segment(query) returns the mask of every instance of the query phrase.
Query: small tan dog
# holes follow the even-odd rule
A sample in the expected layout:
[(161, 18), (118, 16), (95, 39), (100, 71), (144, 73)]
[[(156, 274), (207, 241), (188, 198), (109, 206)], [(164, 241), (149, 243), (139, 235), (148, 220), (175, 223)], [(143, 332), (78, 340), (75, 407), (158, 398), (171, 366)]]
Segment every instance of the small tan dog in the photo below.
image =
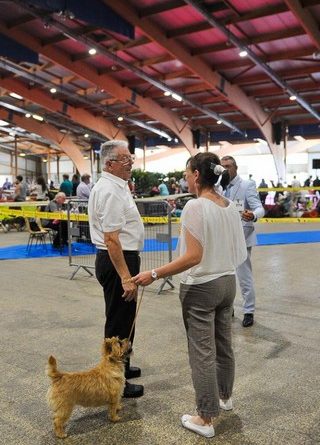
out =
[(120, 419), (117, 413), (121, 408), (120, 403), (124, 388), (125, 383), (124, 370), (124, 361), (129, 345), (128, 340), (121, 340), (117, 337), (113, 337), (104, 339), (102, 350), (102, 358), (99, 364), (94, 368), (86, 371), (74, 372), (62, 372), (57, 370), (57, 364), (56, 359), (52, 356), (49, 357), (46, 373), (52, 380), (52, 384), (48, 391), (47, 396), (48, 403), (53, 412), (53, 416), (54, 430), (57, 437), (62, 438), (68, 437), (64, 430), (64, 426), (71, 415), (74, 406), (79, 405), (86, 407), (94, 407), (108, 405), (109, 419), (114, 422)]

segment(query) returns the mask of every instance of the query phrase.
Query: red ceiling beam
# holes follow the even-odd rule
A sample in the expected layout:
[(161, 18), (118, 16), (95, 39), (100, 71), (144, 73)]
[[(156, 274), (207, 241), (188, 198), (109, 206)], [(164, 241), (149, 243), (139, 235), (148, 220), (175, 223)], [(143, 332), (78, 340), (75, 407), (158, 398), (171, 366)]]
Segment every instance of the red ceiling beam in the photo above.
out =
[(19, 29), (9, 30), (3, 22), (0, 22), (0, 32), (8, 36), (39, 53), (42, 54), (55, 63), (60, 65), (82, 78), (105, 90), (114, 97), (118, 98), (121, 102), (133, 105), (137, 109), (154, 119), (160, 122), (178, 136), (191, 154), (194, 153), (192, 132), (189, 127), (184, 125), (185, 123), (179, 119), (178, 115), (162, 107), (152, 100), (144, 98), (131, 89), (123, 86), (114, 78), (106, 74), (100, 75), (95, 68), (81, 61), (72, 61), (70, 55), (56, 47), (42, 47), (41, 42), (30, 34)]
[(314, 44), (317, 49), (320, 49), (320, 36), (319, 25), (314, 19), (310, 11), (304, 8), (299, 0), (284, 0), (288, 7), (296, 17), (299, 22), (304, 29), (306, 33)]

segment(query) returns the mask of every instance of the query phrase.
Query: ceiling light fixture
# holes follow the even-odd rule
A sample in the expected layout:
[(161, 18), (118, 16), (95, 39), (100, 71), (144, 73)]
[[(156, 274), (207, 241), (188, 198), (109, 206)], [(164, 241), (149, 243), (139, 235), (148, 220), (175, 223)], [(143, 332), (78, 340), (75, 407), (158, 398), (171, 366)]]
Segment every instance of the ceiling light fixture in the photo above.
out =
[(87, 133), (85, 133), (84, 136), (85, 138), (89, 138), (89, 134)]
[(25, 116), (26, 118), (30, 118), (31, 116), (31, 114), (30, 113), (26, 113)]
[(57, 91), (57, 89), (53, 87), (50, 89), (50, 93), (55, 94)]
[(46, 160), (48, 159), (43, 158), (42, 162), (43, 161), (45, 163), (49, 162)]
[(245, 50), (242, 50), (239, 54), (240, 57), (246, 57), (248, 54), (249, 53)]
[(84, 155), (83, 158), (84, 160), (88, 160), (89, 159), (88, 155)]
[(35, 114), (32, 115), (33, 119), (34, 119), (42, 122), (44, 119), (42, 116)]
[(20, 153), (19, 155), (20, 157), (24, 157), (27, 155), (24, 153)]
[(117, 120), (121, 122), (122, 121), (124, 120), (123, 116), (119, 116), (118, 115)]
[(294, 101), (298, 98), (294, 95), (292, 95), (288, 98), (292, 101)]
[(171, 93), (168, 91), (164, 91), (163, 95), (164, 93), (164, 96), (171, 96)]
[(180, 102), (182, 101), (182, 97), (175, 93), (173, 93), (172, 96), (172, 98)]
[(217, 122), (218, 125), (222, 124), (222, 122), (223, 121), (219, 120)]
[(94, 48), (90, 48), (88, 52), (90, 55), (95, 55), (97, 52), (98, 51)]
[(20, 100), (24, 99), (23, 98), (23, 97), (13, 92), (10, 92), (9, 95), (14, 98)]

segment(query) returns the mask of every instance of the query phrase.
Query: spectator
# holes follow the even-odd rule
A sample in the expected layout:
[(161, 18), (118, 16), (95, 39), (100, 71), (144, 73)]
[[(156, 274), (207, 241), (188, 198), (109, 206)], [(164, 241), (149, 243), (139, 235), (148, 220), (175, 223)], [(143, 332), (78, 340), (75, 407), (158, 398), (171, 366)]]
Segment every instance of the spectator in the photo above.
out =
[[(64, 246), (64, 245), (68, 245), (68, 232), (67, 221), (63, 220), (53, 219), (54, 220), (43, 221), (43, 227), (53, 229), (56, 233), (53, 240), (53, 248), (60, 248)], [(58, 192), (54, 199), (50, 201), (45, 210), (46, 212), (50, 212), (54, 213), (56, 212), (60, 212), (64, 209), (64, 205), (66, 200), (66, 196), (64, 192)]]
[(67, 196), (71, 196), (73, 192), (73, 185), (71, 181), (69, 179), (69, 175), (67, 174), (63, 174), (63, 181), (60, 186), (60, 191), (64, 193)]
[(77, 196), (77, 187), (78, 187), (80, 183), (79, 176), (78, 174), (74, 174), (72, 178), (72, 196)]
[(151, 197), (158, 196), (160, 193), (159, 187), (155, 184), (154, 183), (151, 189), (150, 194)]
[(159, 187), (160, 196), (168, 196), (169, 194), (168, 188), (167, 187), (165, 183), (164, 184), (164, 180), (161, 180)]
[(27, 186), (21, 175), (17, 175), (16, 178), (15, 186), (14, 201), (16, 201), (21, 202), (26, 200), (27, 192)]
[(305, 180), (304, 184), (304, 187), (310, 187), (312, 182), (312, 176), (311, 175)]
[(34, 193), (37, 195), (37, 200), (47, 200), (48, 198), (48, 190), (47, 185), (43, 177), (41, 176), (39, 177), (38, 177), (36, 181), (36, 185), (32, 187), (30, 191), (30, 196), (32, 191)]
[[(265, 205), (265, 202), (268, 195), (268, 192), (266, 191), (262, 191), (264, 192), (259, 192), (259, 196), (262, 204)], [(259, 188), (268, 188), (268, 184), (266, 183), (264, 179), (262, 179), (261, 184), (260, 182)]]
[(12, 186), (11, 182), (10, 182), (7, 177), (2, 187), (3, 190), (10, 190), (10, 189)]
[(85, 200), (88, 200), (90, 195), (91, 189), (90, 178), (92, 177), (88, 174), (83, 174), (81, 177), (81, 181), (78, 186), (76, 190), (76, 194), (77, 198)]
[(187, 193), (188, 191), (188, 183), (186, 179), (186, 172), (183, 172), (182, 178), (180, 179), (179, 184), (181, 193)]

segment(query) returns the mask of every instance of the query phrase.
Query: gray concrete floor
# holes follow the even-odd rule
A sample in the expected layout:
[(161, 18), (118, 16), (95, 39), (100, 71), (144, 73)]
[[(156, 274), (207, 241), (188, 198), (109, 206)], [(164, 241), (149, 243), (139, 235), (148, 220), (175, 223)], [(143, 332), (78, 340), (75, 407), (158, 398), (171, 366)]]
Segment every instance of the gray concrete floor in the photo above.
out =
[[(145, 386), (145, 396), (139, 400), (124, 401), (121, 423), (113, 424), (107, 420), (105, 408), (76, 409), (67, 425), (68, 438), (64, 440), (64, 444), (153, 445), (184, 445), (212, 443), (224, 445), (314, 445), (320, 443), (320, 406), (319, 399), (320, 377), (320, 331), (318, 266), (319, 262), (319, 244), (292, 245), (259, 247), (254, 248), (253, 259), (257, 298), (256, 324), (251, 328), (243, 329), (240, 297), (236, 298), (233, 326), (236, 361), (236, 378), (233, 398), (234, 411), (223, 414), (214, 439), (204, 439), (180, 427), (180, 416), (185, 413), (193, 413), (195, 409), (185, 337), (177, 291), (168, 291), (159, 296), (151, 289), (145, 291), (138, 319), (133, 363), (142, 367), (143, 375), (140, 380)], [(59, 367), (65, 370), (78, 370), (94, 366), (99, 359), (104, 320), (104, 311), (102, 293), (98, 283), (84, 272), (79, 272), (73, 281), (69, 280), (71, 272), (66, 258), (58, 258), (0, 261), (1, 290), (0, 421), (0, 444), (50, 445), (61, 442), (53, 437), (50, 414), (45, 399), (48, 383), (44, 370), (47, 358), (51, 353), (57, 357)], [(290, 225), (258, 226), (258, 231), (319, 230), (319, 224), (295, 226)], [(0, 233), (0, 246), (24, 243), (28, 237), (26, 233), (11, 232), (7, 234)]]

